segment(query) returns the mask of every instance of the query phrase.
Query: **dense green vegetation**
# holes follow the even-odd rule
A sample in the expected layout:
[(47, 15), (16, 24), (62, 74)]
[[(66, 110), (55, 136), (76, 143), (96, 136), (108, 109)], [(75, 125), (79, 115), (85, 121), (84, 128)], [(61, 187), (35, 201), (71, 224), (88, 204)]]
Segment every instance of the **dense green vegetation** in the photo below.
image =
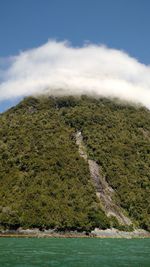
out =
[(32, 227), (66, 229), (83, 229), (87, 230), (98, 226), (105, 228), (109, 225), (109, 221), (101, 209), (93, 188), (90, 177), (88, 167), (84, 160), (80, 158), (75, 142), (73, 129), (66, 125), (64, 121), (59, 114), (59, 110), (52, 99), (38, 99), (28, 98), (15, 108), (11, 109), (0, 117), (0, 219), (1, 225), (8, 227), (16, 227), (20, 226), (27, 227)]
[(65, 116), (66, 122), (77, 129), (81, 129), (85, 142), (88, 148), (89, 156), (98, 162), (102, 169), (108, 183), (112, 186), (116, 193), (116, 200), (128, 213), (135, 221), (138, 221), (140, 227), (150, 230), (150, 112), (142, 107), (135, 107), (119, 103), (118, 101), (112, 101), (105, 99), (101, 99), (97, 100), (93, 99), (89, 99), (83, 96), (80, 105), (68, 110)]
[(80, 98), (66, 97), (56, 98), (49, 97), (33, 98), (27, 98), (14, 108), (11, 109), (0, 116), (0, 221), (2, 226), (11, 227), (30, 227), (89, 230), (95, 227), (105, 228), (109, 227), (109, 220), (105, 215), (95, 194), (94, 188), (91, 181), (87, 163), (79, 156), (78, 149), (75, 143), (75, 132), (81, 129), (88, 151), (89, 157), (97, 161), (101, 167), (103, 174), (110, 185), (114, 188), (116, 200), (127, 212), (139, 226), (150, 231), (150, 112), (142, 107), (135, 107), (123, 104), (113, 100), (101, 99), (97, 100), (83, 96)]

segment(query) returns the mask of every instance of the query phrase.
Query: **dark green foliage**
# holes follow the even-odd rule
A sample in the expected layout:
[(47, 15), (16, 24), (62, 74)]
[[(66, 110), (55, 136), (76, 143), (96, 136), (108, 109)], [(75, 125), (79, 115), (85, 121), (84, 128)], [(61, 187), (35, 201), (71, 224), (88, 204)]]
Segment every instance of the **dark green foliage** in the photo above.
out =
[(150, 112), (142, 107), (136, 107), (123, 104), (116, 101), (111, 101), (107, 99), (90, 99), (86, 97), (82, 97), (80, 105), (73, 108), (69, 109), (64, 118), (66, 123), (77, 129), (81, 129), (84, 141), (88, 149), (89, 156), (98, 162), (101, 167), (106, 179), (116, 192), (116, 200), (128, 213), (133, 219), (139, 223), (139, 226), (150, 231)]
[(65, 124), (64, 120), (60, 115), (59, 108), (70, 105), (74, 106), (75, 99), (70, 98), (66, 100), (62, 98), (57, 100), (52, 98), (43, 98), (39, 99), (33, 98), (27, 98), (16, 107), (3, 114), (0, 118), (0, 219), (1, 225), (9, 227), (15, 226), (49, 228), (88, 230), (101, 226), (105, 228), (109, 225), (109, 221), (101, 209), (95, 194), (94, 188), (91, 182), (88, 166), (84, 160), (80, 158), (74, 137), (74, 130)]
[(85, 96), (79, 98), (67, 97), (55, 98), (51, 97), (35, 98), (30, 97), (21, 102), (19, 105), (0, 116), (0, 218), (1, 224), (9, 227), (14, 226), (67, 229), (89, 230), (95, 227), (107, 228), (110, 224), (118, 228), (117, 222), (113, 219), (108, 220), (101, 208), (91, 181), (88, 166), (84, 160), (79, 155), (78, 148), (75, 143), (75, 132), (81, 129), (88, 151), (89, 157), (97, 161), (101, 167), (108, 183), (114, 188), (116, 200), (127, 212), (139, 226), (145, 229), (150, 230), (150, 128), (150, 112), (142, 107), (135, 107), (119, 103), (118, 101), (111, 101), (107, 99), (92, 99)]

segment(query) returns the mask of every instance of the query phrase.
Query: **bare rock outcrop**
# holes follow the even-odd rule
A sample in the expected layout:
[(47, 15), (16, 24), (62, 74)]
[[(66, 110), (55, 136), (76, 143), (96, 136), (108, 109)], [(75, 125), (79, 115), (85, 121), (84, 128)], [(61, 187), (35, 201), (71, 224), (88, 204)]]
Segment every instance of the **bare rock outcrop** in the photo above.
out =
[(98, 198), (99, 198), (103, 209), (108, 217), (113, 216), (117, 219), (120, 224), (125, 225), (131, 225), (132, 223), (130, 219), (125, 215), (125, 213), (121, 207), (115, 203), (113, 196), (114, 195), (114, 191), (112, 187), (110, 187), (100, 169), (100, 166), (94, 160), (88, 159), (88, 155), (83, 140), (82, 133), (78, 131), (76, 134), (76, 144), (78, 145), (79, 151), (80, 156), (86, 161), (88, 162), (90, 174), (94, 185), (96, 190), (96, 194)]

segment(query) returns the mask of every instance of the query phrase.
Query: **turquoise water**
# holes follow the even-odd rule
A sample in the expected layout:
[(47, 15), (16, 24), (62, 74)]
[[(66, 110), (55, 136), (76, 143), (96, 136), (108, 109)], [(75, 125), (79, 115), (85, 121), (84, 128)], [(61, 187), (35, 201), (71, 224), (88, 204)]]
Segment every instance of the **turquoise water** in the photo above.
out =
[(61, 238), (54, 239), (56, 238), (0, 238), (0, 267), (30, 267), (34, 266), (39, 267), (104, 267), (150, 267), (150, 239), (132, 239), (128, 240), (124, 239), (95, 239), (77, 238), (69, 239)]

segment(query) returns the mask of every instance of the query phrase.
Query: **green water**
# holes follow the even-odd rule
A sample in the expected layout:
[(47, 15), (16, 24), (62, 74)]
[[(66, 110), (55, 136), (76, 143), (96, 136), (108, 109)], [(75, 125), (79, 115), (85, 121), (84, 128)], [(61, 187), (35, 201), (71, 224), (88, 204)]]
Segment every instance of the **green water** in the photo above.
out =
[(0, 267), (30, 267), (34, 266), (39, 267), (82, 267), (122, 267), (126, 266), (131, 267), (150, 267), (150, 239), (133, 239), (129, 240), (123, 239), (91, 239), (79, 238), (75, 239), (35, 238), (0, 238)]

